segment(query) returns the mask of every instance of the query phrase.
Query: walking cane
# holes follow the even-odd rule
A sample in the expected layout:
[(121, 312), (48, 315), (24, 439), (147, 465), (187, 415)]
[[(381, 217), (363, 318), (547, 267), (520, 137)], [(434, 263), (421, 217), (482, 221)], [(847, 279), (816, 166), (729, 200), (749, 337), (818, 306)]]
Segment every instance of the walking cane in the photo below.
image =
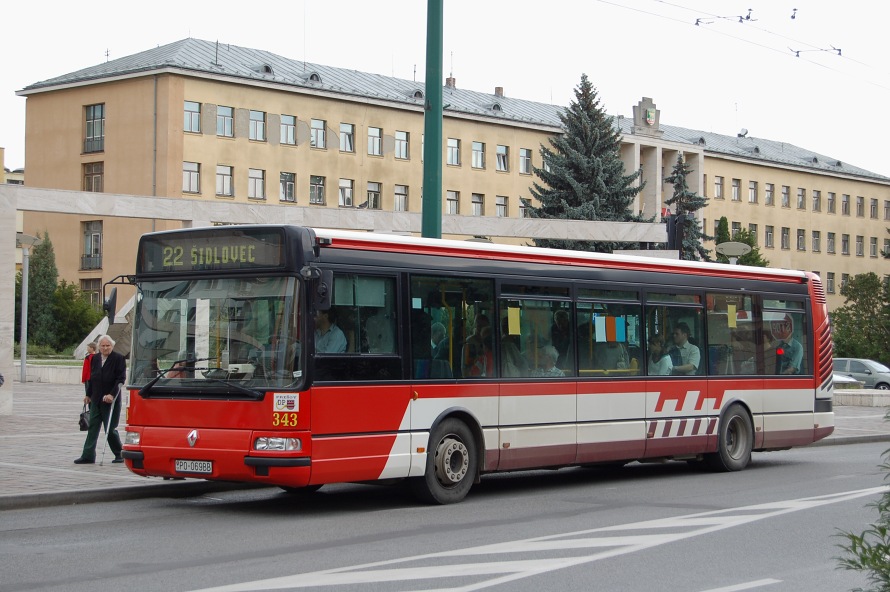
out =
[(105, 431), (105, 442), (103, 446), (103, 450), (99, 465), (103, 467), (105, 452), (108, 444), (109, 432), (108, 427), (112, 419), (116, 404), (120, 395), (121, 385), (117, 383), (116, 388), (116, 393), (113, 399), (109, 413), (107, 422), (103, 422), (103, 426)]

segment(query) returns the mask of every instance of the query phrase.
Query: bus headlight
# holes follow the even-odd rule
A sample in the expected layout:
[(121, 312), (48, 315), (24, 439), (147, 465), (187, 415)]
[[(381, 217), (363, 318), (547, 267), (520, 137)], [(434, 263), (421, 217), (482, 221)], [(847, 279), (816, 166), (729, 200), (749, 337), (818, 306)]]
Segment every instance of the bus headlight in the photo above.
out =
[(128, 445), (139, 446), (141, 441), (141, 435), (139, 432), (127, 431), (125, 433), (124, 445)]
[(300, 451), (302, 448), (301, 440), (297, 438), (277, 437), (257, 437), (254, 443), (254, 449), (260, 451)]

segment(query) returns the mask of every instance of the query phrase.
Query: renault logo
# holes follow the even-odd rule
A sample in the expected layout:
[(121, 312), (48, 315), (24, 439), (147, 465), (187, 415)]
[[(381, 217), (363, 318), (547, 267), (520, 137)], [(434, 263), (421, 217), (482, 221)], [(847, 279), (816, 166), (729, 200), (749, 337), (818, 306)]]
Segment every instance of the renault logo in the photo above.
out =
[(190, 447), (194, 447), (198, 439), (198, 431), (194, 428), (187, 436), (187, 440)]

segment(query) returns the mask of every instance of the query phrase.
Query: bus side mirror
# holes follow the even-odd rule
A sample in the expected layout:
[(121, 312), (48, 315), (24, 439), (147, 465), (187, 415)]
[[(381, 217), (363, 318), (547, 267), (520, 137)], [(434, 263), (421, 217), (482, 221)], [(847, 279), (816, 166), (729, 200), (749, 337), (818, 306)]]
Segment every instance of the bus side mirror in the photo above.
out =
[(116, 287), (113, 287), (108, 298), (104, 300), (103, 309), (107, 316), (110, 324), (114, 324), (114, 320), (116, 312), (116, 302), (117, 292)]
[(316, 280), (314, 309), (326, 311), (331, 308), (333, 289), (333, 272), (330, 270), (322, 270), (320, 278)]

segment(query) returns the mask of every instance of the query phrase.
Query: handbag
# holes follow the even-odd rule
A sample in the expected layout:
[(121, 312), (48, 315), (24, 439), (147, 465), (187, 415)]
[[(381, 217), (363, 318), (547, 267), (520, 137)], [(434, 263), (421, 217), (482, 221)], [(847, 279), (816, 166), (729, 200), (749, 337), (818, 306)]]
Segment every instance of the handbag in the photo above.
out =
[(90, 411), (85, 403), (83, 409), (79, 416), (79, 427), (80, 431), (86, 431), (89, 429), (90, 415)]

